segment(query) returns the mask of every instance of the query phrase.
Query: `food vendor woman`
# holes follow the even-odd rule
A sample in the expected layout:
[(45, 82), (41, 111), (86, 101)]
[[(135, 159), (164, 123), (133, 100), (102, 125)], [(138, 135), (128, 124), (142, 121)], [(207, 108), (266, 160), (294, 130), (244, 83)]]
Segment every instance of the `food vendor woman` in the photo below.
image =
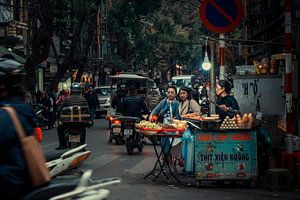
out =
[(233, 89), (233, 84), (228, 80), (219, 80), (216, 86), (216, 94), (218, 97), (217, 101), (215, 102), (220, 106), (218, 107), (217, 105), (216, 111), (217, 115), (218, 113), (221, 120), (222, 120), (226, 118), (226, 116), (232, 117), (236, 114), (239, 113), (239, 107), (238, 103), (234, 97), (230, 95), (231, 91), (232, 87)]

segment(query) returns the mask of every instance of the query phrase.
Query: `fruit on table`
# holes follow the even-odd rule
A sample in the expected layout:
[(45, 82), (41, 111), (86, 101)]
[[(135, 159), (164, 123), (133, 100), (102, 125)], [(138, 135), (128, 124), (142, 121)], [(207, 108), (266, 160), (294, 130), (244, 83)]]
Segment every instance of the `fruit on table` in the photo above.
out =
[(142, 128), (155, 129), (159, 129), (162, 127), (158, 124), (154, 123), (144, 120), (143, 120), (138, 123), (136, 125), (137, 128)]

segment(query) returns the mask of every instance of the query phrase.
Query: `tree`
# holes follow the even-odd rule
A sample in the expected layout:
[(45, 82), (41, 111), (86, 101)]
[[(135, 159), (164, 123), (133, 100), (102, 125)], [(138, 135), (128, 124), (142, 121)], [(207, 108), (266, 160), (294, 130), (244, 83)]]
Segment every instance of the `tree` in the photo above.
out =
[[(101, 0), (91, 1), (93, 0), (74, 0), (70, 1), (66, 0), (52, 0), (48, 1), (36, 0), (29, 0), (29, 12), (30, 24), (29, 28), (30, 32), (29, 39), (31, 52), (25, 64), (27, 75), (26, 81), (28, 90), (34, 93), (35, 85), (35, 74), (36, 66), (46, 60), (49, 54), (50, 48), (52, 46), (58, 68), (57, 72), (50, 86), (49, 90), (55, 89), (63, 77), (67, 70), (72, 71), (73, 67), (79, 69), (76, 79), (78, 82), (83, 72), (84, 66), (89, 64), (87, 57), (88, 51), (93, 39), (93, 31), (95, 28), (95, 22), (98, 6)], [(68, 50), (62, 58), (63, 62), (59, 62), (60, 58), (54, 45), (52, 39), (53, 34), (57, 35), (64, 40), (70, 40), (71, 42)]]
[[(75, 81), (80, 81), (82, 74), (83, 74), (84, 66), (88, 65), (87, 54), (92, 42), (93, 36), (92, 38), (93, 29), (95, 29), (95, 22), (97, 11), (97, 7), (101, 0), (94, 1), (90, 0), (89, 1), (83, 0), (75, 0), (66, 2), (66, 5), (71, 3), (72, 7), (72, 12), (73, 14), (71, 19), (72, 27), (70, 31), (64, 34), (64, 29), (61, 27), (65, 27), (66, 23), (70, 23), (69, 21), (65, 21), (63, 15), (57, 17), (56, 22), (57, 33), (64, 37), (64, 36), (69, 35), (69, 39), (71, 40), (71, 44), (68, 51), (63, 59), (62, 65), (58, 60), (58, 55), (56, 55), (56, 62), (58, 66), (58, 70), (51, 84), (50, 88), (57, 88), (58, 83), (63, 77), (67, 70), (72, 71), (72, 69), (78, 69), (78, 72)], [(57, 6), (58, 12), (64, 12), (65, 7), (61, 7), (61, 1), (57, 1)]]
[[(156, 2), (155, 7), (153, 9), (143, 10), (140, 2), (136, 3), (120, 1), (113, 6), (110, 15), (110, 31), (112, 39), (113, 58), (117, 58), (115, 64), (124, 66), (137, 65), (145, 66), (145, 60), (149, 61), (147, 64), (149, 69), (156, 67), (163, 71), (164, 75), (168, 70), (175, 74), (174, 70), (175, 62), (179, 62), (188, 66), (193, 64), (201, 54), (201, 50), (200, 45), (194, 45), (191, 40), (199, 39), (199, 37), (195, 37), (195, 33), (203, 31), (199, 22), (198, 11), (193, 4), (179, 1), (168, 0), (164, 1)], [(152, 1), (144, 1), (145, 4), (151, 4)]]
[(29, 27), (30, 31), (29, 38), (29, 42), (31, 47), (30, 52), (31, 52), (28, 56), (24, 67), (26, 71), (26, 85), (29, 92), (34, 93), (35, 83), (35, 72), (36, 66), (46, 60), (48, 56), (49, 51), (52, 41), (51, 36), (52, 38), (53, 28), (52, 23), (54, 18), (53, 11), (53, 4), (52, 6), (53, 1), (49, 0), (50, 1), (36, 0), (30, 0), (29, 3), (30, 7), (29, 12), (29, 21), (30, 19)]

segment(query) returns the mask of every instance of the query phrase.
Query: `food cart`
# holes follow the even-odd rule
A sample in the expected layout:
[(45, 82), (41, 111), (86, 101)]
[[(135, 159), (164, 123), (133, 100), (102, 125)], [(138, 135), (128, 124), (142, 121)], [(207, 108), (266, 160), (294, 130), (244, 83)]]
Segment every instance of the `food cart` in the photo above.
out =
[[(256, 187), (257, 167), (257, 142), (256, 130), (243, 122), (234, 123), (234, 120), (227, 118), (221, 123), (221, 121), (216, 119), (206, 119), (202, 118), (196, 119), (184, 118), (197, 125), (198, 128), (193, 127), (192, 131), (194, 138), (194, 167), (197, 184), (197, 187), (200, 187), (202, 181), (246, 181), (250, 183), (252, 187)], [(252, 123), (253, 118), (246, 123)]]
[(216, 180), (250, 180), (252, 185), (255, 186), (257, 173), (257, 162), (256, 139), (256, 130), (222, 130), (206, 131), (194, 129), (195, 153), (195, 173), (198, 187), (201, 187), (201, 181)]

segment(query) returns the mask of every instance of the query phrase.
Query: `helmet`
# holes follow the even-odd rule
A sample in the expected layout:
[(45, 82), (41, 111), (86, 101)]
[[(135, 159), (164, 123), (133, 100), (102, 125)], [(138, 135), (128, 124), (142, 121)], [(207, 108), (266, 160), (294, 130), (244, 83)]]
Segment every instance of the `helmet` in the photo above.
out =
[(71, 89), (71, 94), (76, 94), (74, 93), (79, 94), (82, 92), (82, 88), (80, 84), (81, 83), (75, 82), (73, 84), (72, 82)]
[(25, 75), (25, 73), (22, 68), (22, 64), (12, 59), (0, 58), (0, 84), (2, 84), (6, 85), (10, 87), (18, 87), (23, 79)]

